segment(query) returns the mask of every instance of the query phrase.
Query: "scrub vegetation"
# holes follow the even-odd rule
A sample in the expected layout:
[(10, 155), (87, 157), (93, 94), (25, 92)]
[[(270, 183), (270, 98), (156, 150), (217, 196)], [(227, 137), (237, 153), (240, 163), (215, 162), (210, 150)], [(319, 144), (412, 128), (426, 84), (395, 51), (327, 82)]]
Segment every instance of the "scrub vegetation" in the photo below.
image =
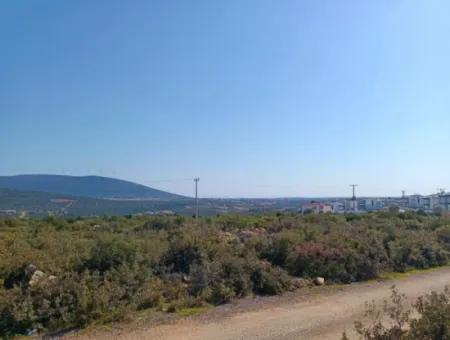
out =
[(450, 218), (441, 216), (428, 216), (416, 213), (379, 212), (361, 215), (299, 215), (289, 214), (242, 216), (228, 215), (195, 219), (178, 216), (79, 218), (74, 219), (50, 217), (42, 219), (0, 219), (0, 338), (33, 332), (47, 332), (121, 320), (137, 311), (152, 310), (190, 315), (214, 305), (249, 295), (272, 295), (302, 287), (316, 277), (324, 277), (326, 282), (347, 283), (377, 278), (385, 271), (405, 272), (410, 269), (423, 269), (446, 264), (449, 258), (450, 242)]
[[(382, 307), (379, 307), (374, 303), (369, 304), (366, 311), (366, 317), (369, 321), (364, 322), (358, 321), (355, 324), (355, 328), (360, 340), (443, 340), (450, 339), (450, 290), (447, 288), (441, 293), (434, 292), (418, 298), (411, 308), (408, 308), (406, 302), (406, 296), (402, 294), (393, 286), (390, 301), (385, 301)], [(344, 333), (341, 340), (347, 340), (348, 336)]]

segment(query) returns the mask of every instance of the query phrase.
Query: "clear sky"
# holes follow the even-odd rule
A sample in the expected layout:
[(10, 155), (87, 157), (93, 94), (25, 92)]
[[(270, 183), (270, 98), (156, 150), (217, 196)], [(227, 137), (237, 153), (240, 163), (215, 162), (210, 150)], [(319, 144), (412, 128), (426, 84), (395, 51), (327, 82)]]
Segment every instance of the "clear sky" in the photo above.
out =
[(290, 0), (118, 1), (0, 0), (0, 174), (45, 173), (80, 175), (94, 174), (122, 178), (178, 193), (193, 194), (193, 176), (200, 176), (200, 195), (214, 197), (334, 196), (350, 194), (349, 183), (358, 183), (360, 195), (399, 195), (401, 191), (426, 193), (435, 192), (438, 187), (450, 187), (450, 1), (446, 0)]

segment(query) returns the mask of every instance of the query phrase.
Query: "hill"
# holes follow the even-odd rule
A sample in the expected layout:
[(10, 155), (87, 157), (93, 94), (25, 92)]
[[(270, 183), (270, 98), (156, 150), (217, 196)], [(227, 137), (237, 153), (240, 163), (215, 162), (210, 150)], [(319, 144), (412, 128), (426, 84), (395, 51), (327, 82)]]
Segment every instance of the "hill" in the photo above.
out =
[[(166, 199), (107, 199), (50, 193), (46, 192), (15, 190), (17, 189), (0, 188), (0, 216), (8, 215), (46, 216), (50, 214), (60, 216), (104, 216), (139, 214), (176, 214), (190, 216), (194, 213), (195, 203), (193, 198)], [(301, 198), (283, 199), (203, 199), (199, 199), (199, 208), (201, 216), (212, 216), (220, 214), (249, 214), (283, 212), (295, 213), (306, 200)]]
[(43, 192), (23, 191), (11, 189), (0, 188), (0, 215), (19, 215), (23, 213), (29, 216), (45, 216), (49, 214), (71, 216), (79, 216), (124, 215), (144, 213), (160, 213), (166, 211), (171, 211), (187, 215), (192, 214), (191, 199), (165, 200), (118, 200), (104, 199), (57, 194)]
[(131, 199), (154, 200), (168, 200), (184, 198), (183, 196), (178, 195), (155, 189), (146, 186), (123, 180), (97, 176), (77, 176), (55, 175), (18, 175), (16, 176), (0, 176), (0, 188), (19, 190), (23, 191), (44, 192), (58, 194), (87, 197), (109, 199)]

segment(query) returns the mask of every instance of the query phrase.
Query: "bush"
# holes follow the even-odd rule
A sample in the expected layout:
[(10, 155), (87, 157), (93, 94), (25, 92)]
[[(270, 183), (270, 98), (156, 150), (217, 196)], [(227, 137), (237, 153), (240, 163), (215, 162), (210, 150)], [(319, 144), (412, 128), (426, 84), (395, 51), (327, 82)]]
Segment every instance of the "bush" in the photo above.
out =
[(313, 277), (320, 276), (329, 279), (341, 279), (346, 275), (346, 271), (344, 263), (345, 258), (345, 254), (342, 250), (327, 245), (323, 243), (310, 241), (299, 245), (289, 260), (288, 266), (291, 274), (298, 276), (311, 278)]
[[(46, 219), (0, 219), (0, 338), (25, 333), (32, 329), (46, 331), (122, 319), (138, 310), (149, 308), (177, 311), (187, 308), (198, 308), (205, 303), (219, 304), (251, 294), (269, 295), (281, 293), (290, 288), (291, 275), (308, 278), (322, 275), (329, 281), (348, 282), (374, 278), (383, 270), (403, 271), (412, 268), (426, 268), (447, 263), (450, 246), (449, 219), (442, 216), (428, 216), (412, 213), (380, 212), (362, 215), (294, 215), (290, 214), (243, 216), (221, 216), (196, 220), (184, 217), (153, 217), (139, 216), (69, 219), (54, 217)], [(25, 270), (30, 263), (47, 276), (54, 275), (57, 279), (30, 286), (30, 273)]]
[(259, 266), (252, 272), (251, 278), (253, 285), (253, 292), (257, 294), (266, 295), (273, 295), (280, 294), (286, 290), (290, 287), (290, 279), (285, 271), (279, 268), (273, 268), (270, 266)]
[[(406, 309), (405, 304), (405, 296), (401, 294), (393, 287), (390, 303), (386, 301), (381, 309), (377, 308), (373, 302), (366, 311), (366, 316), (369, 320), (367, 325), (360, 321), (356, 321), (355, 328), (361, 339), (370, 340), (394, 340), (398, 339), (409, 340), (444, 340), (450, 338), (450, 291), (447, 289), (442, 293), (433, 292), (428, 295), (419, 298), (411, 310)], [(348, 339), (344, 332), (342, 339)]]
[(208, 302), (212, 303), (216, 305), (226, 303), (230, 301), (236, 296), (235, 292), (232, 287), (227, 286), (223, 283), (219, 283), (212, 288), (210, 293), (208, 297)]
[(409, 339), (450, 339), (450, 293), (448, 289), (445, 292), (441, 293), (432, 292), (432, 293), (424, 297), (419, 298), (415, 305), (415, 309), (420, 316), (419, 318), (410, 320)]
[(450, 247), (450, 225), (448, 225), (443, 227), (442, 227), (437, 230), (437, 236), (438, 240), (444, 244), (448, 247)]
[(294, 249), (294, 247), (303, 241), (304, 237), (303, 233), (300, 233), (297, 231), (288, 230), (283, 232), (278, 233), (266, 247), (263, 252), (263, 257), (265, 258), (273, 264), (277, 266), (286, 266), (287, 261), (289, 256)]
[(211, 264), (210, 274), (211, 273), (209, 284), (213, 291), (213, 295), (217, 297), (223, 296), (227, 299), (217, 298), (219, 299), (213, 298), (212, 302), (215, 303), (221, 303), (229, 301), (230, 298), (235, 297), (244, 297), (252, 291), (252, 283), (250, 277), (251, 273), (249, 267), (248, 261), (243, 258), (235, 257), (227, 255), (214, 260)]
[(431, 236), (424, 233), (417, 233), (411, 234), (400, 237), (390, 242), (388, 246), (393, 266), (396, 271), (405, 271), (410, 268), (417, 268), (422, 269), (445, 264), (448, 260), (448, 253), (436, 240), (436, 235)]
[(100, 239), (91, 251), (91, 255), (89, 259), (87, 259), (83, 267), (92, 270), (96, 270), (102, 272), (102, 273), (117, 268), (122, 265), (133, 265), (136, 260), (137, 256), (135, 247), (130, 243), (123, 239), (115, 238), (110, 239)]

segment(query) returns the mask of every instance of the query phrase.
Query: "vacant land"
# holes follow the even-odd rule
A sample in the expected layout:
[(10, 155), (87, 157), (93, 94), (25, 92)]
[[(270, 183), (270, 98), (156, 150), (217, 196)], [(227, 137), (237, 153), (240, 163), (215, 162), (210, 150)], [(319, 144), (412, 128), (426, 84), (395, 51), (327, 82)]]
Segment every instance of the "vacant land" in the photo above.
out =
[[(430, 216), (414, 213), (381, 212), (367, 215), (304, 215), (288, 214), (243, 216), (224, 216), (196, 219), (177, 216), (167, 217), (145, 217), (141, 216), (70, 219), (50, 217), (43, 219), (0, 219), (0, 338), (20, 334), (55, 332), (73, 327), (82, 328), (92, 325), (117, 323), (141, 314), (184, 315), (254, 296), (273, 296), (296, 291), (301, 294), (309, 292), (312, 278), (323, 277), (329, 283), (355, 283), (377, 278), (385, 271), (402, 272), (413, 268), (423, 269), (445, 265), (450, 257), (450, 219), (443, 216)], [(280, 322), (289, 322), (290, 308), (283, 306), (272, 316)], [(298, 329), (286, 324), (285, 331)], [(318, 316), (310, 319), (320, 325)], [(230, 331), (236, 328), (230, 323)], [(312, 311), (305, 316), (315, 315)]]
[(215, 315), (211, 318), (206, 316), (198, 316), (188, 320), (179, 321), (174, 324), (157, 326), (149, 329), (129, 329), (113, 330), (109, 332), (97, 332), (89, 334), (70, 336), (77, 339), (108, 339), (112, 338), (131, 339), (191, 340), (198, 339), (222, 340), (241, 339), (309, 339), (314, 340), (339, 339), (345, 329), (350, 337), (354, 321), (361, 318), (365, 309), (365, 303), (372, 301), (381, 302), (390, 297), (390, 288), (393, 284), (413, 302), (416, 298), (432, 291), (442, 291), (450, 282), (450, 268), (446, 267), (435, 271), (416, 274), (400, 279), (375, 282), (354, 284), (322, 292), (306, 298), (299, 302), (290, 302), (282, 298), (277, 301), (270, 301), (259, 310), (253, 311), (242, 311), (243, 306), (234, 306), (235, 312), (224, 315)]

